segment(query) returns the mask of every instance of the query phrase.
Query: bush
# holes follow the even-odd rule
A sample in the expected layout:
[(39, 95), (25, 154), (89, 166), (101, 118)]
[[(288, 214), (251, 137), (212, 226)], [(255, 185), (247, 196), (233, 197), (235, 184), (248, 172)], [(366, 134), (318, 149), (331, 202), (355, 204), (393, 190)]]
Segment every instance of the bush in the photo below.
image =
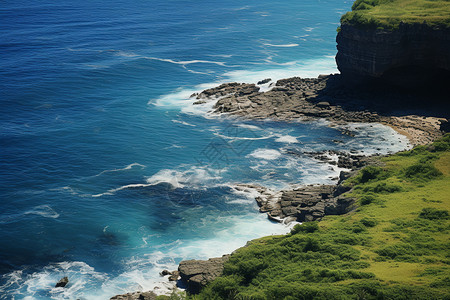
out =
[(420, 218), (431, 220), (445, 220), (449, 219), (449, 214), (447, 210), (440, 210), (433, 208), (423, 208), (419, 215), (419, 219)]
[(402, 173), (405, 178), (412, 180), (429, 180), (433, 179), (442, 175), (443, 174), (430, 163), (418, 163), (410, 166), (404, 169)]
[(384, 173), (382, 168), (380, 167), (372, 166), (368, 166), (361, 170), (358, 180), (359, 183), (364, 183), (374, 179), (379, 179), (383, 173)]
[(382, 193), (391, 193), (398, 192), (402, 190), (401, 186), (389, 183), (383, 182), (379, 183), (378, 183), (374, 186), (368, 186), (364, 187), (363, 191), (365, 192)]
[(366, 205), (370, 204), (376, 200), (376, 199), (373, 195), (369, 194), (365, 194), (367, 195), (363, 195), (360, 199), (360, 200), (361, 205)]
[(295, 225), (291, 231), (291, 234), (304, 233), (312, 233), (318, 230), (319, 229), (318, 224), (318, 222), (305, 222), (307, 223), (297, 224)]
[(367, 227), (372, 227), (376, 226), (377, 222), (376, 219), (370, 218), (364, 218), (360, 220), (360, 223)]

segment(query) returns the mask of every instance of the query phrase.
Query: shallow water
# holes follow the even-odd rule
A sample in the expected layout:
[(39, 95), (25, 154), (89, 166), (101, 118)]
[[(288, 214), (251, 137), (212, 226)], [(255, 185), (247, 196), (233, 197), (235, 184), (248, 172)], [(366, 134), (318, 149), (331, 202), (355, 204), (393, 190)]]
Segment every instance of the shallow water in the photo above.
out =
[[(357, 135), (350, 137), (341, 133), (342, 128), (332, 127), (325, 121), (285, 123), (266, 121), (247, 121), (207, 114), (208, 107), (191, 105), (190, 94), (226, 81), (255, 82), (269, 77), (274, 80), (292, 76), (306, 77), (335, 72), (335, 32), (340, 16), (352, 4), (340, 1), (245, 1), (143, 1), (131, 4), (124, 1), (91, 1), (84, 3), (64, 0), (57, 3), (49, 1), (4, 1), (0, 10), (0, 94), (2, 106), (0, 110), (0, 274), (0, 299), (105, 299), (119, 293), (151, 289), (162, 280), (157, 273), (163, 269), (175, 269), (181, 259), (213, 257), (228, 253), (257, 237), (288, 232), (290, 228), (271, 222), (258, 212), (253, 193), (238, 192), (232, 187), (239, 183), (256, 183), (277, 190), (298, 184), (331, 183), (340, 172), (301, 154), (306, 151), (352, 149), (367, 154), (397, 151), (407, 147), (406, 140), (391, 129), (380, 125), (355, 124), (349, 126)], [(69, 276), (68, 289), (52, 288), (62, 276)]]

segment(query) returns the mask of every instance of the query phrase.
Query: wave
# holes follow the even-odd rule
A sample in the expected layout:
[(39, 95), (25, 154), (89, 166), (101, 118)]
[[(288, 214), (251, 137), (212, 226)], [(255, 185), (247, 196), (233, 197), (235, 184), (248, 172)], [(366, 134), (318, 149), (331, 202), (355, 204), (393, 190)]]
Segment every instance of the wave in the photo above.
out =
[(135, 163), (130, 164), (126, 166), (123, 168), (116, 169), (106, 170), (103, 171), (98, 174), (97, 174), (92, 177), (97, 177), (107, 173), (116, 172), (124, 171), (132, 169), (134, 167), (138, 167), (142, 168), (142, 169), (146, 167), (146, 166), (135, 162)]
[(204, 64), (213, 64), (222, 66), (226, 66), (225, 62), (216, 61), (200, 60), (195, 60), (181, 61), (177, 61), (172, 59), (168, 59), (152, 57), (142, 57), (149, 60), (154, 60), (159, 61), (172, 63), (173, 64), (182, 65), (199, 64), (197, 63)]
[(266, 43), (263, 45), (273, 47), (280, 47), (284, 48), (291, 47), (296, 47), (300, 45), (295, 43), (289, 44), (274, 44)]
[(239, 137), (233, 136), (233, 137), (220, 134), (220, 133), (215, 132), (214, 135), (219, 137), (225, 139), (233, 141), (244, 140), (263, 140), (271, 138), (274, 136), (273, 134), (265, 136), (259, 137)]
[(201, 167), (193, 166), (184, 171), (169, 169), (164, 169), (157, 172), (157, 173), (146, 179), (146, 183), (128, 184), (117, 188), (111, 189), (103, 193), (92, 195), (92, 197), (101, 197), (107, 195), (112, 195), (117, 192), (128, 189), (143, 188), (165, 183), (170, 185), (172, 189), (175, 189), (188, 187), (194, 189), (202, 189), (207, 187), (216, 186), (221, 178), (220, 174), (227, 171), (224, 169), (219, 169), (221, 170), (205, 167)]
[(46, 218), (54, 219), (59, 218), (60, 215), (50, 206), (48, 205), (38, 205), (40, 206), (35, 206), (35, 207), (22, 213), (11, 214), (3, 216), (0, 217), (0, 224), (7, 224), (17, 222), (23, 220), (28, 215), (35, 215), (40, 216)]
[(284, 143), (298, 143), (298, 142), (297, 138), (289, 135), (278, 135), (278, 138), (274, 140), (277, 142)]
[(278, 158), (282, 155), (279, 151), (272, 149), (259, 148), (259, 149), (254, 150), (253, 152), (248, 155), (249, 156), (266, 160), (274, 160)]
[(172, 123), (176, 123), (181, 124), (187, 126), (195, 127), (197, 126), (184, 121), (176, 120), (175, 119), (170, 121), (174, 122)]
[[(236, 70), (227, 72), (222, 75), (221, 80), (197, 85), (191, 88), (186, 88), (178, 89), (171, 93), (158, 97), (160, 98), (152, 99), (147, 104), (158, 107), (178, 109), (187, 114), (201, 115), (208, 118), (213, 118), (217, 116), (211, 113), (215, 104), (220, 98), (198, 105), (192, 105), (198, 99), (190, 96), (203, 90), (215, 87), (227, 82), (237, 82), (252, 83), (256, 84), (259, 81), (267, 78), (271, 78), (273, 82), (281, 79), (298, 76), (311, 78), (316, 77), (320, 74), (324, 74), (337, 73), (334, 57), (328, 55), (317, 59), (302, 61), (294, 61), (282, 63), (283, 68), (274, 68), (267, 67), (267, 64), (274, 66), (276, 63), (269, 61), (265, 63), (265, 69), (257, 70)], [(192, 63), (199, 62), (206, 62), (218, 64), (222, 62), (201, 61), (194, 60), (186, 62)], [(187, 63), (182, 61), (176, 61), (164, 59), (164, 61), (172, 62), (178, 64)], [(265, 91), (270, 90), (264, 86), (260, 91)]]
[(25, 215), (32, 214), (38, 215), (47, 218), (51, 218), (55, 219), (59, 217), (60, 215), (48, 205), (39, 205), (28, 211), (24, 212)]

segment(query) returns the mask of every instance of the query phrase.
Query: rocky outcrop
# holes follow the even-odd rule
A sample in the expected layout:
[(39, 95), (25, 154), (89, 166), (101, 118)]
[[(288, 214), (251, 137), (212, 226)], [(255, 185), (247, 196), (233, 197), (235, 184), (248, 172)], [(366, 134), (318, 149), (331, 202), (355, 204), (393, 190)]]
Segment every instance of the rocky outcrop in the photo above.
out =
[(343, 75), (351, 78), (378, 77), (383, 77), (391, 81), (396, 81), (403, 85), (408, 84), (413, 85), (436, 75), (441, 77), (444, 71), (450, 72), (450, 28), (439, 28), (431, 27), (426, 24), (408, 24), (400, 23), (399, 28), (394, 30), (360, 28), (344, 23), (341, 27), (336, 39), (338, 52), (336, 58), (337, 67)]
[(312, 221), (319, 220), (326, 215), (337, 215), (344, 214), (350, 211), (354, 202), (351, 197), (347, 197), (342, 194), (350, 190), (349, 188), (339, 185), (309, 185), (291, 190), (283, 191), (280, 197), (275, 201), (270, 201), (270, 198), (259, 197), (256, 199), (261, 212), (266, 212), (270, 219), (281, 222), (291, 221), (307, 222)]
[(157, 295), (155, 293), (151, 292), (136, 292), (134, 293), (129, 293), (121, 295), (117, 295), (109, 299), (112, 300), (156, 300)]
[[(252, 119), (270, 119), (280, 121), (288, 121), (301, 119), (306, 121), (321, 118), (329, 120), (336, 124), (343, 124), (349, 122), (377, 122), (387, 124), (408, 137), (413, 145), (426, 144), (442, 136), (440, 126), (445, 123), (450, 114), (450, 103), (442, 103), (437, 106), (431, 105), (433, 98), (427, 92), (425, 95), (394, 88), (387, 88), (383, 85), (363, 86), (350, 85), (341, 75), (321, 75), (317, 78), (305, 78), (295, 77), (281, 80), (270, 84), (271, 89), (262, 93), (257, 85), (250, 84), (229, 83), (191, 95), (198, 100), (193, 105), (201, 105), (211, 101), (215, 101), (213, 112), (230, 114)], [(406, 109), (416, 109), (431, 116), (426, 118), (418, 115), (405, 115), (396, 117), (385, 115), (394, 112), (402, 111)], [(442, 98), (438, 95), (437, 102)], [(428, 99), (424, 103), (423, 99)]]
[(211, 258), (205, 261), (201, 260), (189, 260), (180, 262), (178, 270), (180, 272), (181, 280), (186, 286), (187, 291), (192, 294), (195, 294), (199, 292), (201, 288), (222, 274), (225, 262), (229, 259), (229, 255), (225, 255), (218, 258)]
[(66, 286), (69, 282), (68, 277), (64, 277), (62, 278), (56, 283), (55, 287), (66, 287)]

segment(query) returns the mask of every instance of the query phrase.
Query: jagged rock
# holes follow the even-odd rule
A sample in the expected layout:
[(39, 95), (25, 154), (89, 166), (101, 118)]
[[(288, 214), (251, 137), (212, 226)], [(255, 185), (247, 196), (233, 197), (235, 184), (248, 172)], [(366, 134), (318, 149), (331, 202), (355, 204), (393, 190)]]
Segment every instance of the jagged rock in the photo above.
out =
[(172, 275), (172, 272), (171, 272), (167, 270), (164, 270), (160, 272), (160, 276), (163, 276)]
[(304, 222), (317, 220), (328, 214), (342, 214), (349, 211), (353, 202), (352, 198), (345, 198), (340, 195), (349, 190), (349, 188), (338, 185), (310, 185), (299, 188), (280, 192), (282, 194), (271, 200), (273, 202), (268, 206), (269, 197), (258, 199), (258, 203), (267, 213), (269, 219), (279, 222), (283, 222), (287, 217), (289, 222), (293, 220)]
[(213, 280), (217, 277), (221, 275), (223, 271), (224, 263), (229, 259), (229, 255), (225, 255), (218, 258), (211, 258), (205, 261), (201, 260), (189, 260), (180, 262), (178, 269), (180, 273), (181, 279), (186, 285), (188, 293), (194, 294), (198, 293), (202, 287)]
[(155, 293), (151, 292), (136, 292), (134, 293), (129, 293), (121, 295), (117, 295), (109, 299), (112, 300), (156, 300), (157, 295)]
[(270, 78), (268, 78), (257, 82), (257, 85), (262, 85), (267, 83), (271, 81), (273, 79)]
[(171, 281), (177, 281), (180, 275), (180, 272), (178, 271), (173, 271), (169, 277), (168, 280)]
[(68, 283), (69, 282), (68, 277), (64, 277), (62, 278), (56, 283), (55, 287), (65, 287)]

